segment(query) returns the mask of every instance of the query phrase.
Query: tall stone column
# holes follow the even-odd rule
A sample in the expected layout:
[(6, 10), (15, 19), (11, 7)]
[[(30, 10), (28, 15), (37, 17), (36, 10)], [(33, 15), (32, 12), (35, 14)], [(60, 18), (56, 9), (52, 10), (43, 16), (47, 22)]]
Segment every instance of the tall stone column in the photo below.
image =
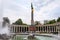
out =
[(34, 21), (33, 16), (34, 16), (33, 11), (34, 13), (32, 2), (31, 5), (31, 25), (34, 25)]

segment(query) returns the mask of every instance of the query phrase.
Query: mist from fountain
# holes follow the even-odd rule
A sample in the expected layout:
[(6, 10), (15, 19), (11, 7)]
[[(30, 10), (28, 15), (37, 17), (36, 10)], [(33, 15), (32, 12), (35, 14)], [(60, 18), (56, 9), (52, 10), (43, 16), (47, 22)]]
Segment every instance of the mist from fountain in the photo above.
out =
[(6, 16), (6, 19), (4, 16), (3, 21), (1, 21), (0, 26), (0, 39), (5, 40), (9, 40), (10, 36), (10, 30), (9, 26), (10, 22), (9, 24), (9, 20)]
[(6, 26), (1, 28), (0, 27), (0, 31), (1, 29), (0, 34), (5, 34), (9, 35), (10, 31), (7, 23)]

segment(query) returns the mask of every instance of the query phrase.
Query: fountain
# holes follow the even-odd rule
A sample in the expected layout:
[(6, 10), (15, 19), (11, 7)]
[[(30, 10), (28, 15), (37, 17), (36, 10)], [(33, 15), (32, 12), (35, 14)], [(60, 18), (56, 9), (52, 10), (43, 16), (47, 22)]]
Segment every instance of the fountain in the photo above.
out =
[(38, 40), (35, 36), (34, 34), (28, 34), (30, 35), (26, 38), (29, 40)]
[(10, 40), (10, 30), (9, 26), (10, 22), (8, 18), (6, 16), (5, 18), (4, 16), (3, 21), (0, 28), (1, 32), (0, 30), (0, 39), (5, 40)]

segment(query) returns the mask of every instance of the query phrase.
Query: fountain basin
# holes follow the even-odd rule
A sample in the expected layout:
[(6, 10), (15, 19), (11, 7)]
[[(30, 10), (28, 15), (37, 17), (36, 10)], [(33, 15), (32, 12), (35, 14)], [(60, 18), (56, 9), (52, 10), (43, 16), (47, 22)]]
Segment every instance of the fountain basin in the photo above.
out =
[[(36, 40), (59, 40), (59, 39), (52, 36), (49, 36), (45, 35), (47, 36), (41, 35), (37, 35), (35, 36)], [(30, 35), (17, 35), (12, 39), (15, 40), (28, 40), (28, 36)], [(32, 40), (32, 39), (31, 38), (31, 40)]]

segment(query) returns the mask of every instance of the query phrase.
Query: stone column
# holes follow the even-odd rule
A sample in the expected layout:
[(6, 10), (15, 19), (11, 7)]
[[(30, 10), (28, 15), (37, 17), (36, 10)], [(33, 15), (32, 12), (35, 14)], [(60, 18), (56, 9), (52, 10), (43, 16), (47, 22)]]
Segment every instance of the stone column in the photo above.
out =
[(26, 29), (27, 33), (28, 31), (27, 30), (27, 26)]
[(55, 25), (54, 27), (54, 33), (55, 31)]
[(57, 26), (56, 28), (56, 33), (57, 31)]
[(14, 25), (13, 27), (13, 34), (14, 32)]
[(39, 30), (39, 26), (38, 29), (39, 33), (40, 31)]
[(16, 26), (15, 28), (15, 34), (16, 32)]
[(18, 27), (18, 34), (19, 32), (19, 25)]
[(53, 26), (50, 27), (52, 27), (52, 31), (50, 32), (53, 32)]
[(14, 32), (14, 25), (13, 27), (13, 34)]
[(15, 25), (14, 27), (14, 34), (15, 32)]
[(17, 33), (17, 28), (15, 26), (15, 30)]
[(56, 26), (56, 31), (57, 33), (59, 28), (58, 27), (60, 26)]
[(21, 26), (20, 28), (20, 34), (21, 32)]
[(29, 29), (27, 26), (27, 32), (29, 32), (28, 28)]
[(43, 31), (43, 26), (42, 28), (42, 33)]
[(55, 27), (55, 33), (56, 31), (56, 25)]
[(19, 34), (20, 32), (20, 25), (19, 27)]
[(50, 25), (48, 31), (49, 29), (49, 34), (50, 32)]
[(22, 31), (22, 26), (21, 28), (21, 33)]
[(40, 28), (40, 33), (41, 31), (41, 26)]
[(26, 33), (27, 31), (27, 27), (25, 27)]
[(41, 27), (40, 28), (40, 32), (42, 32)]
[(45, 27), (45, 33), (46, 31), (46, 25)]
[[(51, 31), (52, 33), (53, 31), (53, 27)], [(51, 25), (51, 27), (52, 27), (52, 26)]]
[(47, 27), (47, 34), (48, 32), (48, 25)]
[(42, 32), (44, 32), (43, 27), (42, 28)]
[(47, 32), (47, 25), (46, 27), (46, 34)]
[(13, 33), (13, 27), (11, 27), (10, 32)]

